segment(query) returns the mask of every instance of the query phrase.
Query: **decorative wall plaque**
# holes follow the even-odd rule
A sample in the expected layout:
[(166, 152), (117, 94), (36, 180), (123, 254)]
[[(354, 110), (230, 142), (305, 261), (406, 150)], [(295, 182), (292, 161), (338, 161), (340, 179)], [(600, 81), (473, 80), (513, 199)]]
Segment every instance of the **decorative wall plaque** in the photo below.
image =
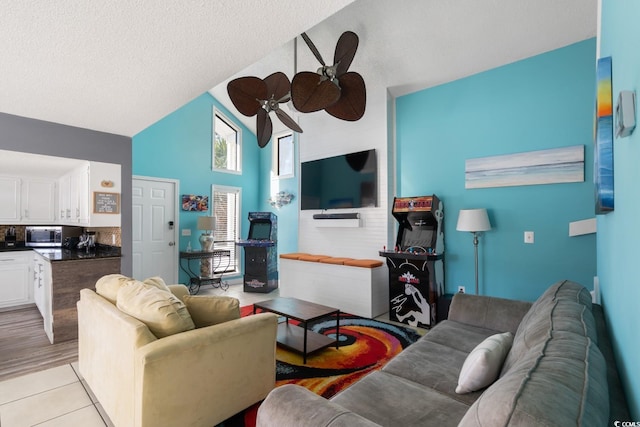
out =
[(100, 214), (120, 214), (120, 193), (102, 192), (93, 192), (94, 198), (93, 213)]

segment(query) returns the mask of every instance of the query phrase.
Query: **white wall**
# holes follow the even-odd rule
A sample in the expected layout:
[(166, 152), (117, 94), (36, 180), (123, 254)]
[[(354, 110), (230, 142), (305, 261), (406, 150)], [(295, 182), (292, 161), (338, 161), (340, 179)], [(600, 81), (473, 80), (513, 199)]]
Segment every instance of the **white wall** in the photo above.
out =
[(319, 210), (300, 210), (298, 250), (304, 252), (348, 257), (377, 259), (379, 250), (391, 244), (387, 241), (389, 209), (389, 192), (393, 184), (389, 182), (394, 177), (389, 171), (389, 156), (387, 123), (388, 117), (386, 88), (377, 86), (367, 84), (367, 102), (365, 115), (358, 122), (349, 122), (337, 119), (323, 111), (300, 116), (300, 124), (304, 131), (299, 137), (301, 162), (348, 153), (372, 149), (376, 150), (378, 169), (378, 206), (374, 208), (346, 209), (334, 209), (330, 213), (360, 212), (361, 228), (320, 228), (315, 225), (319, 220), (313, 220), (313, 214), (323, 212)]

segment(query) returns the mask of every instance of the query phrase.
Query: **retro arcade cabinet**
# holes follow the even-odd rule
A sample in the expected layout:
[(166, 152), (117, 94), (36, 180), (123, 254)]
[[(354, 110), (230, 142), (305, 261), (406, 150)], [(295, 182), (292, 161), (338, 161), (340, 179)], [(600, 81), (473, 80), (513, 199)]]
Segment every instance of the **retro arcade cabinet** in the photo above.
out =
[(443, 205), (436, 196), (430, 196), (394, 198), (392, 214), (398, 222), (399, 227), (394, 251), (380, 251), (380, 256), (386, 257), (389, 274), (390, 320), (420, 327), (429, 327), (436, 324), (436, 303), (444, 288), (444, 242)]
[(244, 247), (245, 254), (244, 267), (244, 292), (269, 293), (278, 287), (277, 254), (277, 216), (270, 212), (250, 212), (248, 216), (250, 223), (248, 239), (236, 242), (237, 246)]

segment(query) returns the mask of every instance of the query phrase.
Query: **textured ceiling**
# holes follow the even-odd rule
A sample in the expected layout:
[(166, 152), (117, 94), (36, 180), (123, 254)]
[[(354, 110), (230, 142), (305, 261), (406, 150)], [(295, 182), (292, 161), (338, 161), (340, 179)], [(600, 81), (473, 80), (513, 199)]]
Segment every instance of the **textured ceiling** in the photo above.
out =
[[(575, 43), (596, 36), (597, 22), (597, 0), (404, 0), (386, 1), (358, 0), (307, 32), (327, 63), (332, 61), (336, 40), (344, 30), (353, 30), (360, 36), (360, 44), (351, 69), (362, 73), (368, 88), (387, 88), (394, 97), (451, 81)], [(282, 71), (292, 77), (294, 60), (292, 41), (233, 76), (254, 75), (262, 78), (275, 71)], [(298, 70), (314, 70), (319, 66), (300, 37), (298, 43)], [(235, 111), (226, 93), (226, 81), (210, 91), (215, 97)], [(237, 115), (250, 128), (255, 129), (255, 119)], [(278, 120), (274, 120), (274, 132), (284, 130)]]
[(266, 54), (327, 17), (354, 0), (324, 0), (311, 2), (295, 0), (120, 0), (116, 1), (80, 0), (3, 0), (0, 4), (0, 112), (66, 124), (128, 136), (132, 136), (216, 85), (238, 70), (258, 60)]
[[(88, 0), (3, 0), (0, 6), (0, 112), (132, 136), (211, 88), (212, 94), (228, 104), (225, 81), (234, 75), (256, 75), (262, 78), (275, 71), (293, 72), (293, 37), (306, 30), (327, 61), (331, 61), (336, 40), (344, 30), (354, 30), (360, 37), (360, 47), (351, 68), (361, 73), (369, 87), (386, 87), (396, 96), (453, 80), (596, 36), (597, 0), (356, 0), (322, 0), (310, 1), (288, 0), (254, 1), (238, 0), (122, 0), (115, 2)], [(317, 64), (304, 44), (299, 42), (298, 69), (315, 69)]]

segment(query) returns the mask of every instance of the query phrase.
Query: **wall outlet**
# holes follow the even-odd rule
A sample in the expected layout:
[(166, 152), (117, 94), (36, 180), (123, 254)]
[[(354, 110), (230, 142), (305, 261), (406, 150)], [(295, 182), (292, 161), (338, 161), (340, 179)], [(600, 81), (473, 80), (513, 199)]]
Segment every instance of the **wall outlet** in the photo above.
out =
[(467, 292), (465, 290), (465, 286), (458, 286), (458, 293), (463, 293)]

